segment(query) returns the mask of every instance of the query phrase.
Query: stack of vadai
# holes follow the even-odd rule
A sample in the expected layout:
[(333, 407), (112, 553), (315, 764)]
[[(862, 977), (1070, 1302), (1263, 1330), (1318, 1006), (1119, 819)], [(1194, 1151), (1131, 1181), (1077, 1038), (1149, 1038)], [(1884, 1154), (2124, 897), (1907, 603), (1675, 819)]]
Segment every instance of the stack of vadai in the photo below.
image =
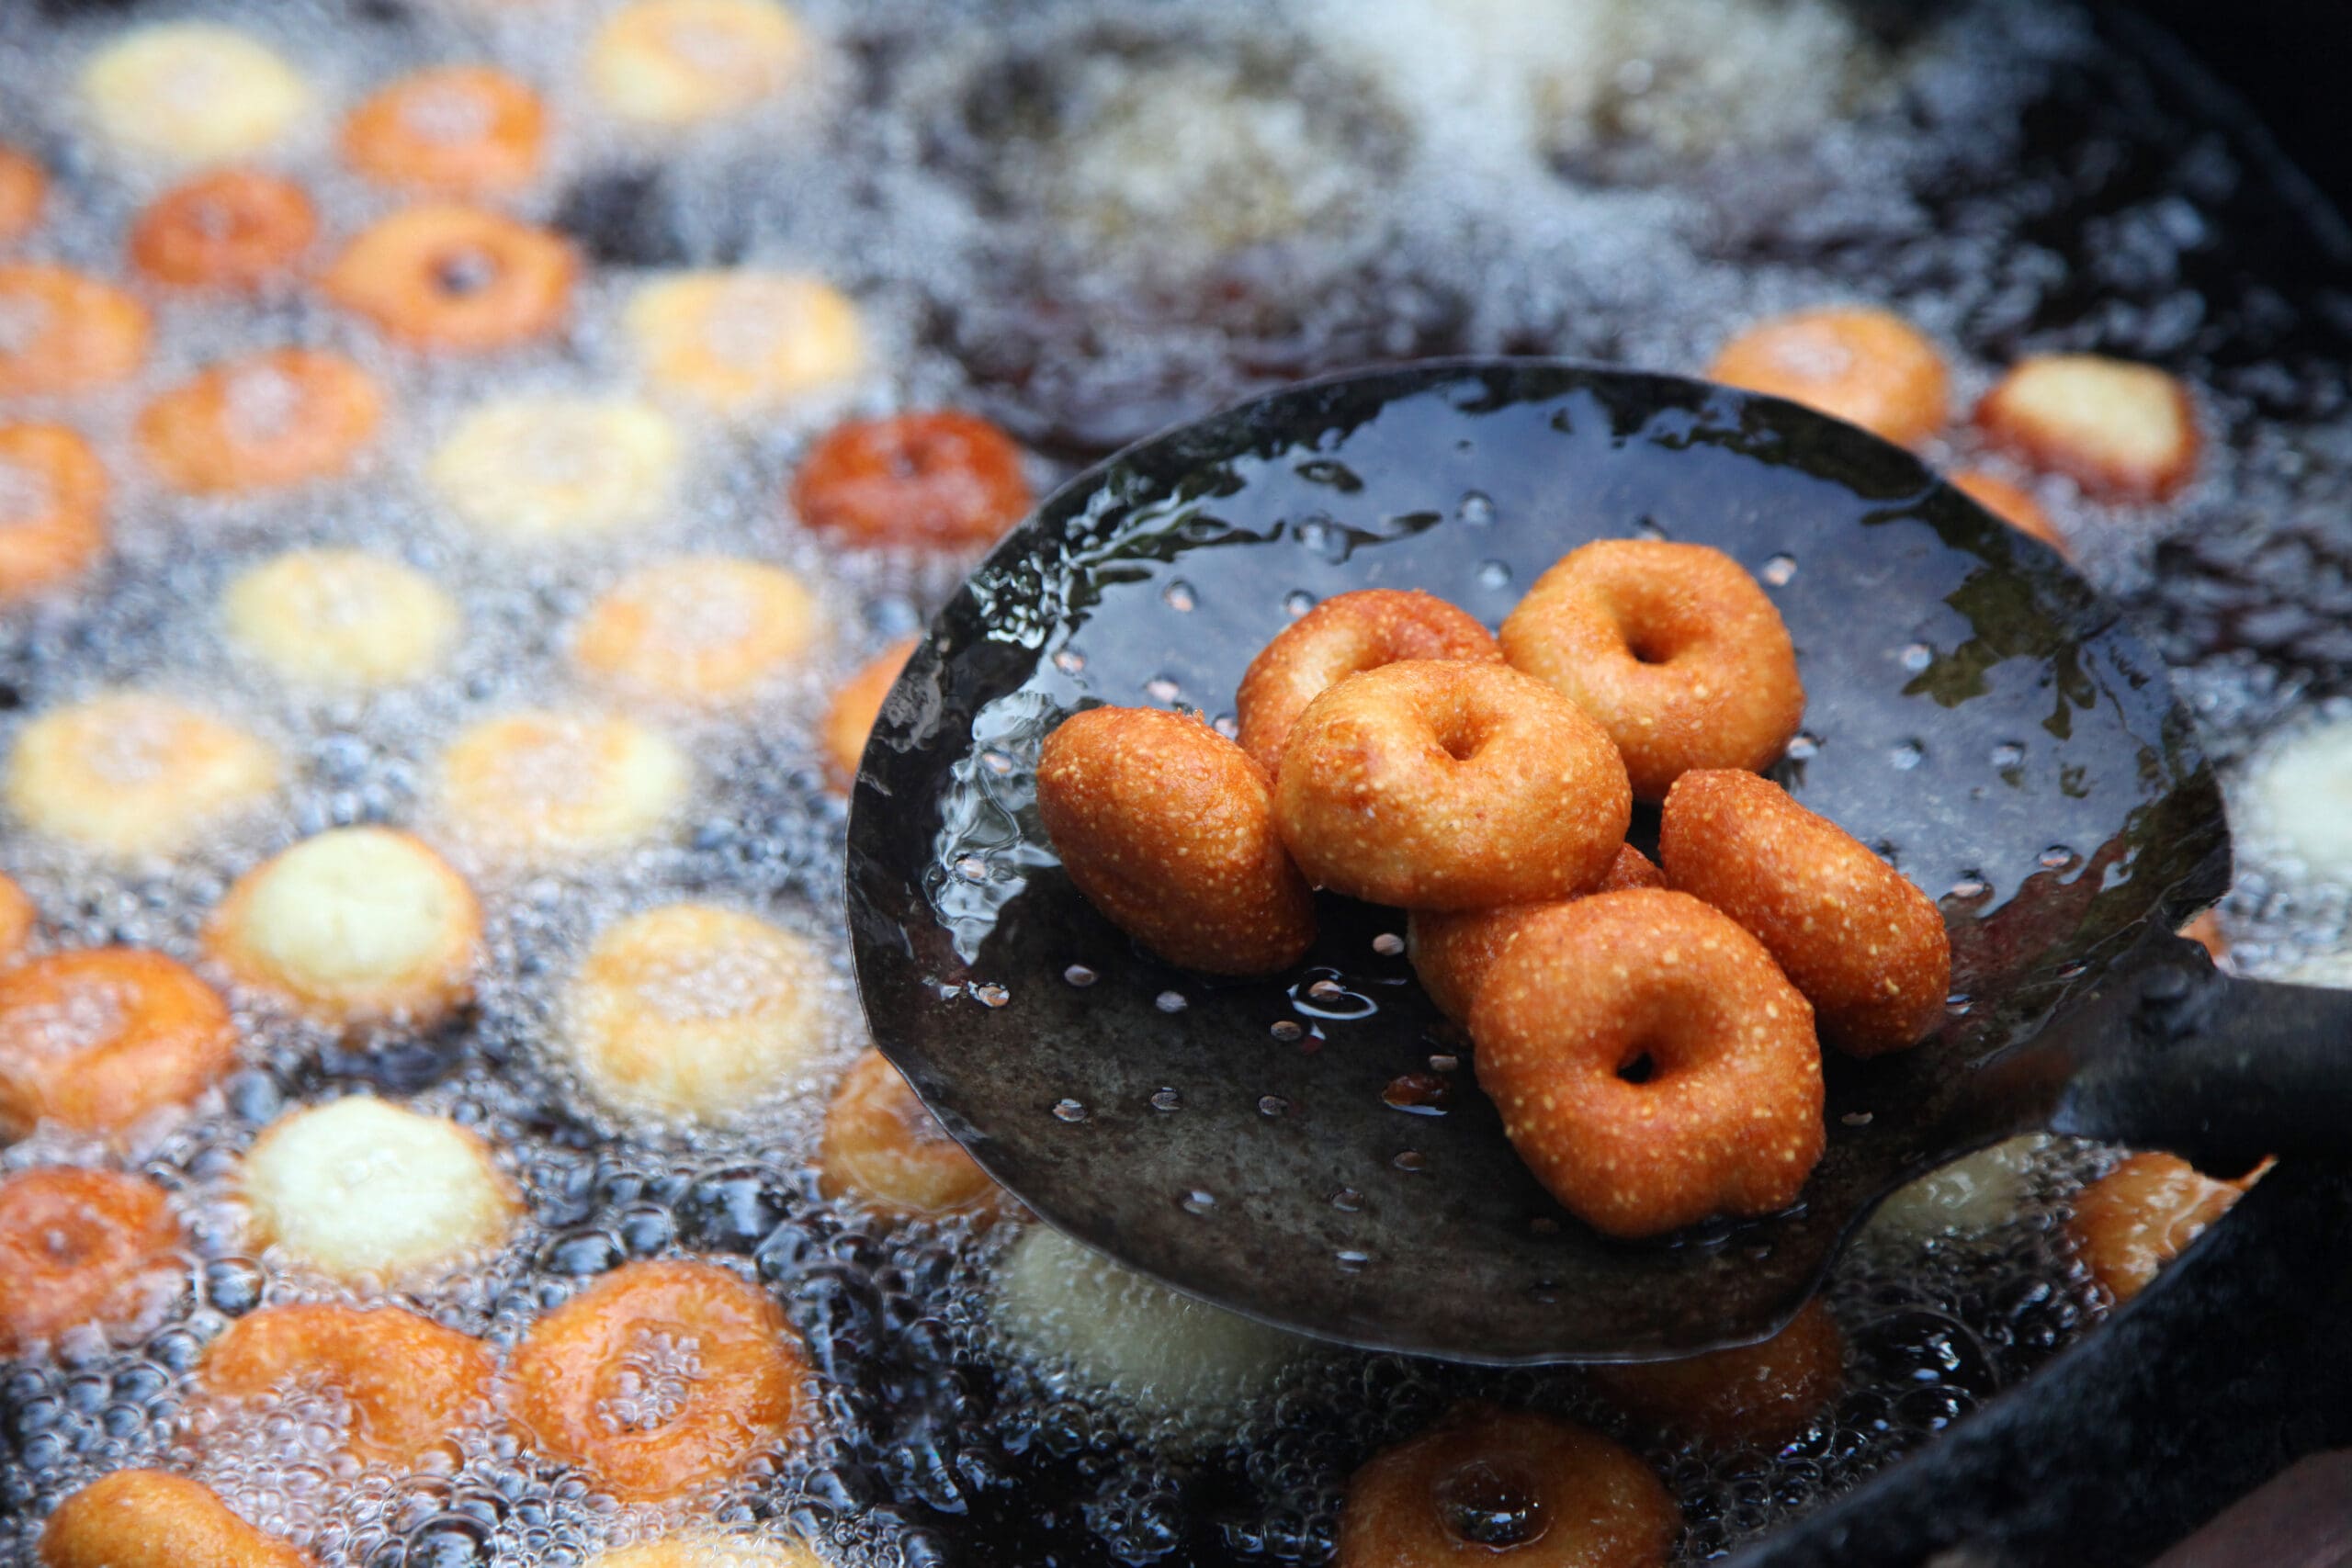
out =
[[(1495, 636), (1464, 613), (1424, 593), (1371, 590), (1335, 596), (1284, 629), (1251, 662), (1237, 694), (1238, 745), (1192, 716), (1099, 706), (1070, 716), (1045, 741), (1037, 778), (1039, 814), (1072, 883), (1114, 921), (1169, 963), (1217, 974), (1272, 974), (1298, 961), (1315, 939), (1311, 886), (1408, 909), (1412, 965), (1440, 1010), (1470, 1031), (1477, 1072), (1521, 1156), (1564, 1207), (1606, 1235), (1644, 1237), (1720, 1215), (1758, 1216), (1792, 1204), (1825, 1147), (1820, 1041), (1868, 1056), (1913, 1044), (1941, 1017), (1950, 974), (1950, 942), (1933, 903), (1871, 850), (1761, 777), (1797, 733), (1804, 702), (1793, 645), (1770, 598), (1733, 557), (1702, 545), (1614, 539), (1580, 547), (1547, 570)], [(1625, 842), (1634, 800), (1663, 802), (1660, 867)]]

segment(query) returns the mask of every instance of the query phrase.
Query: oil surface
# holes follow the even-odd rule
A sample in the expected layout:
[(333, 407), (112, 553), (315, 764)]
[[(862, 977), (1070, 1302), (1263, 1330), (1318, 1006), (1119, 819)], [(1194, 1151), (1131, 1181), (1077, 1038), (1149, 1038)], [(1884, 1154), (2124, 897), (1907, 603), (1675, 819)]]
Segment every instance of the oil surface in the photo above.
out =
[[(578, 703), (563, 628), (629, 564), (680, 550), (721, 550), (786, 564), (819, 586), (831, 620), (804, 671), (738, 719), (664, 719), (696, 761), (690, 828), (669, 843), (558, 874), (478, 871), (491, 928), (476, 1010), (441, 1033), (340, 1040), (276, 1014), (245, 1015), (243, 1064), (215, 1096), (128, 1161), (178, 1194), (197, 1260), (160, 1325), (132, 1340), (81, 1335), (0, 1370), (0, 1562), (28, 1562), (46, 1508), (97, 1473), (137, 1463), (187, 1469), (330, 1564), (554, 1566), (691, 1522), (813, 1536), (840, 1561), (877, 1564), (1321, 1562), (1351, 1468), (1469, 1394), (1616, 1421), (1572, 1373), (1483, 1373), (1385, 1357), (1306, 1353), (1235, 1419), (1192, 1420), (1030, 1362), (989, 1313), (1005, 1230), (882, 1226), (817, 1194), (808, 1168), (829, 1076), (795, 1088), (752, 1134), (628, 1126), (589, 1101), (549, 1044), (555, 994), (590, 934), (626, 912), (685, 897), (752, 908), (818, 942), (830, 959), (831, 1068), (859, 1043), (838, 908), (843, 806), (824, 789), (815, 728), (832, 684), (928, 616), (967, 564), (860, 555), (810, 535), (779, 498), (795, 459), (842, 404), (730, 428), (688, 420), (684, 485), (655, 525), (596, 546), (526, 553), (491, 546), (435, 501), (422, 470), (440, 435), (492, 390), (629, 390), (619, 304), (644, 268), (744, 261), (810, 269), (858, 296), (876, 349), (847, 407), (972, 406), (1001, 419), (1036, 452), (1035, 479), (1257, 387), (1352, 363), (1449, 352), (1546, 352), (1690, 370), (1757, 313), (1856, 295), (1893, 304), (1953, 349), (1960, 408), (2019, 352), (2086, 347), (2157, 362), (2192, 379), (2210, 439), (2206, 476), (2167, 508), (2112, 508), (2042, 489), (2084, 570), (2149, 617), (2222, 756), (2247, 761), (2346, 677), (2352, 468), (2343, 310), (2301, 271), (2320, 246), (2244, 143), (2067, 6), (1957, 2), (1904, 24), (1817, 0), (1605, 0), (1551, 8), (1397, 0), (1298, 6), (1283, 22), (1243, 5), (808, 3), (806, 73), (775, 106), (687, 137), (651, 141), (608, 124), (582, 83), (578, 42), (604, 5), (579, 0), (50, 5), (0, 17), (0, 134), (40, 151), (58, 186), (31, 254), (114, 275), (129, 216), (162, 182), (92, 141), (70, 85), (85, 53), (134, 21), (198, 13), (245, 26), (295, 61), (331, 111), (414, 65), (493, 58), (545, 92), (557, 125), (550, 170), (512, 206), (570, 229), (594, 261), (571, 333), (544, 346), (462, 363), (396, 354), (311, 296), (164, 306), (148, 370), (70, 409), (118, 475), (117, 563), (78, 595), (0, 628), (0, 745), (33, 713), (116, 682), (180, 692), (254, 728), (293, 760), (284, 807), (152, 873), (122, 874), (12, 833), (4, 853), (62, 946), (129, 942), (192, 957), (197, 926), (232, 877), (277, 847), (336, 823), (419, 821), (427, 760), (469, 719), (523, 705)], [(335, 1401), (304, 1396), (193, 1443), (187, 1372), (226, 1323), (261, 1304), (340, 1296), (247, 1240), (232, 1189), (238, 1155), (288, 1106), (377, 1092), (477, 1128), (521, 1188), (528, 1217), (498, 1258), (406, 1304), (503, 1346), (595, 1277), (633, 1258), (714, 1258), (772, 1288), (806, 1339), (821, 1390), (811, 1444), (693, 1511), (623, 1505), (485, 1416), (416, 1474), (360, 1472), (337, 1456)], [(1648, 1446), (1689, 1518), (1681, 1556), (1702, 1561), (1841, 1490), (2023, 1376), (2100, 1314), (2059, 1229), (2067, 1195), (2109, 1156), (2048, 1145), (1982, 1234), (1932, 1238), (1888, 1226), (1842, 1266), (1828, 1297), (1849, 1341), (1849, 1392), (1814, 1431), (1780, 1452), (1722, 1459)], [(388, 435), (356, 476), (280, 501), (187, 502), (142, 479), (129, 432), (143, 399), (231, 349), (288, 342), (346, 351), (389, 389)], [(280, 548), (352, 543), (407, 560), (457, 595), (466, 631), (450, 670), (426, 686), (363, 699), (300, 697), (229, 649), (213, 607), (232, 575)], [(2340, 946), (2347, 899), (2256, 843), (2227, 915), (2245, 963), (2285, 966)], [(393, 204), (340, 169), (322, 112), (286, 160), (338, 235)], [(46, 1133), (0, 1152), (6, 1169), (105, 1157)], [(650, 1365), (655, 1403), (681, 1368)]]

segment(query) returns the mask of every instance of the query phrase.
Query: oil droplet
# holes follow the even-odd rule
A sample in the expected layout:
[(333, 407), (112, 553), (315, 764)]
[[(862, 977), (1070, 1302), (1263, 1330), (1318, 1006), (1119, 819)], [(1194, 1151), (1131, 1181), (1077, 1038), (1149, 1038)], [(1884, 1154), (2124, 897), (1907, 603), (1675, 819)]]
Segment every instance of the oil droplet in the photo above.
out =
[(1155, 702), (1167, 703), (1172, 702), (1182, 694), (1180, 682), (1170, 677), (1162, 674), (1146, 682), (1145, 691)]
[(1335, 1263), (1340, 1271), (1350, 1273), (1361, 1272), (1370, 1262), (1370, 1254), (1359, 1249), (1341, 1249), (1335, 1254)]
[(2015, 768), (2022, 764), (2026, 755), (2026, 749), (2022, 744), (2015, 742), (2005, 742), (1996, 746), (1991, 752), (1991, 762), (1995, 768), (2004, 770)]
[(1540, 1280), (1529, 1288), (1529, 1297), (1540, 1304), (1555, 1304), (1559, 1300), (1559, 1289), (1556, 1281)]
[(955, 869), (957, 874), (966, 880), (976, 883), (985, 882), (988, 878), (989, 869), (987, 863), (978, 856), (965, 856), (955, 862)]
[(1900, 651), (1899, 661), (1905, 670), (1915, 672), (1925, 671), (1933, 660), (1933, 650), (1928, 644), (1916, 642), (1906, 646)]
[(1291, 1108), (1291, 1101), (1282, 1097), (1271, 1094), (1261, 1097), (1258, 1101), (1258, 1108), (1261, 1114), (1271, 1118), (1277, 1118), (1287, 1114)]
[(983, 1005), (991, 1009), (1003, 1008), (1010, 1000), (1009, 989), (994, 981), (969, 986), (969, 994)]
[(2039, 857), (2039, 863), (2042, 868), (2054, 871), (2069, 869), (2077, 863), (2077, 857), (2069, 846), (2057, 844), (2046, 848)]
[(1460, 1067), (1460, 1056), (1451, 1054), (1433, 1054), (1428, 1059), (1431, 1070), (1438, 1073), (1452, 1073)]
[(1428, 1158), (1419, 1151), (1408, 1149), (1400, 1152), (1393, 1157), (1391, 1163), (1394, 1168), (1410, 1174), (1425, 1173), (1428, 1168)]
[(1283, 606), (1286, 614), (1293, 619), (1300, 618), (1315, 606), (1317, 600), (1315, 595), (1303, 590), (1295, 590), (1284, 596)]
[(1312, 977), (1293, 986), (1289, 991), (1295, 1010), (1307, 1017), (1345, 1021), (1369, 1017), (1379, 1010), (1373, 998), (1354, 991), (1340, 983), (1336, 970), (1320, 969), (1309, 972)]
[(1951, 900), (1965, 905), (1978, 904), (1989, 899), (1993, 891), (1990, 883), (1981, 873), (1970, 872), (1952, 886), (1947, 896)]
[(1820, 749), (1820, 740), (1809, 732), (1801, 732), (1792, 739), (1785, 750), (1784, 756), (1791, 761), (1805, 761), (1816, 756)]
[(1052, 1109), (1053, 1115), (1061, 1122), (1073, 1124), (1085, 1122), (1089, 1116), (1088, 1109), (1083, 1103), (1074, 1099), (1065, 1098), (1056, 1103)]
[(1189, 1006), (1188, 999), (1181, 993), (1171, 989), (1159, 994), (1155, 999), (1155, 1004), (1159, 1010), (1170, 1014), (1182, 1011)]
[(1443, 1115), (1449, 1107), (1452, 1087), (1446, 1078), (1432, 1073), (1408, 1073), (1392, 1079), (1383, 1091), (1383, 1100), (1391, 1107), (1417, 1115)]
[(983, 764), (991, 773), (1001, 776), (1011, 773), (1015, 766), (1014, 760), (1007, 753), (992, 749), (982, 751), (980, 759)]
[(1216, 1201), (1214, 1195), (1204, 1190), (1195, 1189), (1186, 1193), (1180, 1201), (1181, 1206), (1187, 1212), (1196, 1215), (1207, 1213), (1215, 1208)]
[(1490, 559), (1482, 562), (1477, 569), (1476, 579), (1480, 586), (1489, 589), (1500, 589), (1509, 585), (1511, 581), (1511, 570), (1508, 564), (1499, 560)]
[(1869, 1126), (1873, 1122), (1873, 1113), (1865, 1111), (1856, 1111), (1842, 1114), (1840, 1120), (1843, 1124), (1854, 1127)]
[(1150, 1103), (1154, 1109), (1165, 1112), (1178, 1111), (1182, 1105), (1181, 1092), (1173, 1087), (1162, 1087), (1150, 1095)]
[(1947, 997), (1947, 1010), (1954, 1016), (1965, 1016), (1973, 1010), (1973, 998), (1964, 993), (1954, 993)]
[(1495, 516), (1495, 506), (1491, 498), (1482, 491), (1474, 490), (1464, 492), (1457, 505), (1457, 515), (1464, 523), (1477, 525), (1490, 525)]
[(1067, 967), (1063, 973), (1064, 981), (1074, 987), (1083, 988), (1093, 986), (1099, 978), (1098, 972), (1081, 964), (1072, 964)]
[(2055, 972), (2058, 978), (2067, 980), (2077, 978), (2086, 972), (2088, 966), (2086, 963), (2076, 960), (2061, 964)]
[(1228, 739), (1237, 739), (1238, 733), (1238, 718), (1231, 715), (1219, 715), (1213, 720), (1213, 727), (1220, 735)]
[(1394, 932), (1383, 932), (1374, 938), (1372, 947), (1375, 953), (1385, 956), (1394, 956), (1403, 953), (1406, 944), (1403, 937)]
[(1794, 557), (1785, 554), (1775, 554), (1765, 562), (1758, 575), (1768, 586), (1778, 587), (1784, 586), (1793, 580), (1797, 572), (1797, 564)]
[(1519, 1465), (1508, 1461), (1475, 1458), (1435, 1482), (1431, 1495), (1445, 1529), (1460, 1541), (1499, 1551), (1530, 1545), (1543, 1539), (1550, 1522), (1533, 1478)]
[(1272, 1023), (1270, 1032), (1274, 1039), (1286, 1042), (1295, 1042), (1304, 1035), (1304, 1028), (1295, 1021), (1283, 1020)]
[(1361, 1212), (1364, 1202), (1363, 1192), (1351, 1188), (1342, 1187), (1332, 1195), (1330, 1201), (1334, 1208), (1342, 1212), (1352, 1213)]
[(1052, 661), (1057, 669), (1067, 674), (1076, 674), (1085, 668), (1086, 660), (1082, 654), (1071, 649), (1066, 648), (1056, 651), (1052, 657)]
[(1182, 613), (1189, 613), (1196, 607), (1197, 600), (1194, 589), (1188, 582), (1179, 580), (1169, 584), (1163, 592), (1162, 599), (1170, 608)]
[(1909, 771), (1917, 768), (1924, 759), (1924, 745), (1914, 739), (1903, 742), (1896, 746), (1890, 754), (1890, 761), (1893, 766), (1899, 771)]

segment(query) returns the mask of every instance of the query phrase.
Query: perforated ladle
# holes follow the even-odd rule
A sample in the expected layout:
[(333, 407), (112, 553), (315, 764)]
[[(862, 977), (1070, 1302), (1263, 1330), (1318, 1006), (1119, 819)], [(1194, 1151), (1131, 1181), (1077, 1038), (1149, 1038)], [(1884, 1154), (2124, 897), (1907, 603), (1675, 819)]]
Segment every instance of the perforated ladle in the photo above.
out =
[[(1882, 1195), (1970, 1149), (2036, 1127), (2176, 1150), (2233, 1175), (2266, 1155), (2344, 1148), (2352, 1121), (2352, 995), (2223, 978), (2174, 928), (2226, 887), (2230, 845), (2216, 784), (2156, 656), (2053, 552), (2000, 525), (1899, 448), (1793, 404), (1673, 378), (1547, 361), (1420, 364), (1290, 389), (1139, 445), (1076, 479), (1001, 544), (940, 615), (888, 698), (864, 760), (849, 828), (848, 902), (861, 994), (876, 1040), (979, 1162), (1046, 1220), (1176, 1288), (1278, 1325), (1340, 1342), (1488, 1362), (1653, 1358), (1761, 1337), (1794, 1312)], [(1253, 652), (1311, 602), (1356, 587), (1421, 587), (1498, 623), (1541, 570), (1582, 541), (1646, 534), (1728, 550), (1767, 586), (1793, 635), (1810, 702), (1778, 778), (1939, 898), (1954, 944), (1954, 990), (1941, 1031), (1902, 1055), (1828, 1064), (1828, 1149), (1794, 1212), (1634, 1245), (1603, 1239), (1569, 1218), (1524, 1171), (1476, 1083), (1467, 1043), (1421, 997), (1402, 953), (1403, 913), (1326, 897), (1318, 944), (1298, 969), (1267, 980), (1212, 980), (1158, 963), (1097, 914), (1059, 871), (1033, 809), (1033, 769), (1043, 736), (1089, 703), (1193, 706), (1222, 716)]]

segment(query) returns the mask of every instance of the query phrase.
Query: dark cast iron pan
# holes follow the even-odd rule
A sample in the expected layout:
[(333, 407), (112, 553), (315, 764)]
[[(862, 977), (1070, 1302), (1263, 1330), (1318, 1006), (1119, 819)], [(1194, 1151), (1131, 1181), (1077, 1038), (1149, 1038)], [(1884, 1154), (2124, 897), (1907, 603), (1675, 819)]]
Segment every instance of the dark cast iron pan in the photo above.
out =
[[(1491, 1362), (1654, 1358), (1761, 1337), (1792, 1314), (1882, 1194), (1966, 1150), (2034, 1126), (2175, 1149), (2231, 1174), (2267, 1153), (2339, 1147), (2352, 1097), (2332, 1057), (2352, 1020), (2352, 995), (2225, 980), (2172, 930), (2226, 887), (2230, 848), (2216, 784), (2154, 653), (2053, 553), (1997, 523), (1900, 449), (1796, 405), (1679, 378), (1545, 361), (1421, 364), (1290, 389), (1136, 446), (1073, 480), (994, 552), (936, 620), (884, 706), (857, 782), (849, 835), (848, 902), (860, 990), (875, 1037), (960, 1142), (1042, 1217), (1153, 1277), (1268, 1323), (1348, 1344)], [(1421, 997), (1400, 950), (1403, 913), (1325, 897), (1319, 942), (1297, 970), (1267, 980), (1212, 980), (1159, 964), (1102, 919), (1059, 872), (1034, 812), (1033, 770), (1043, 736), (1088, 704), (1190, 705), (1221, 717), (1252, 654), (1310, 601), (1368, 586), (1420, 587), (1497, 624), (1544, 567), (1583, 541), (1642, 534), (1723, 547), (1763, 581), (1793, 634), (1809, 697), (1804, 732), (1776, 773), (1797, 799), (1875, 847), (1942, 905), (1954, 946), (1954, 992), (1944, 1027), (1917, 1049), (1865, 1064), (1829, 1055), (1826, 1154), (1793, 1212), (1634, 1245), (1602, 1239), (1567, 1217), (1522, 1168), (1475, 1082), (1466, 1043)]]

